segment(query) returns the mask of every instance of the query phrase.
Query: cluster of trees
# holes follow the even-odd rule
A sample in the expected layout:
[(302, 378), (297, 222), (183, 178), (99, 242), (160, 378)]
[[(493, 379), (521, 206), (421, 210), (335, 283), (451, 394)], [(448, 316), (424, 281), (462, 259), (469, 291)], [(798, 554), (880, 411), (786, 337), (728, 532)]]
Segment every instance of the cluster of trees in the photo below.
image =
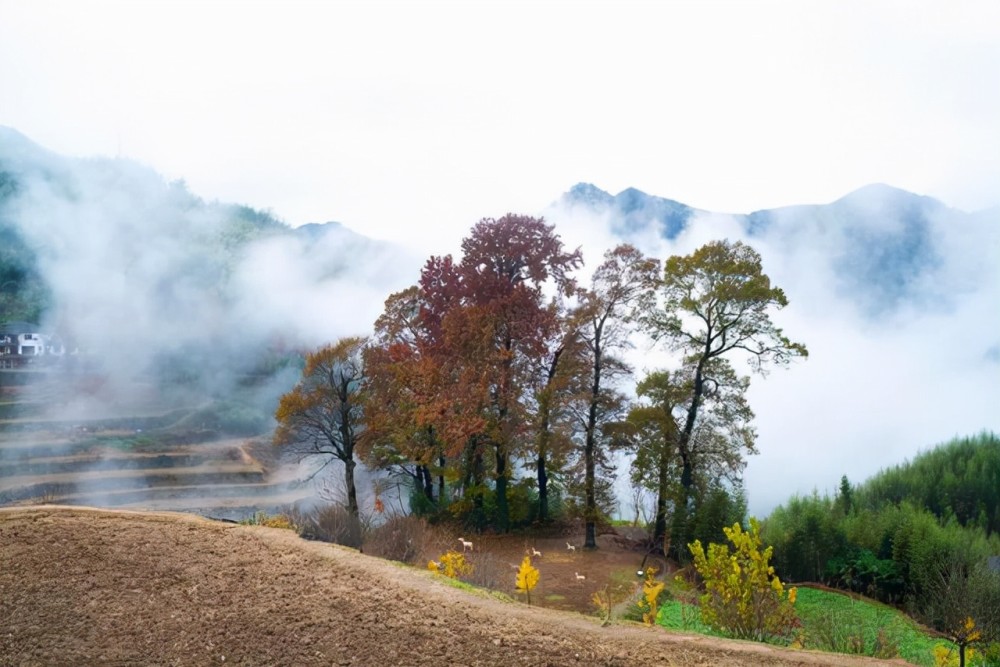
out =
[(926, 509), (946, 522), (953, 518), (961, 525), (978, 527), (990, 535), (1000, 533), (1000, 441), (995, 434), (986, 433), (973, 437), (957, 439), (918, 456), (912, 461), (884, 470), (861, 486), (854, 495), (859, 506), (875, 509), (907, 500)]
[(991, 558), (1000, 555), (1000, 537), (993, 522), (998, 510), (997, 489), (1000, 472), (1000, 438), (992, 434), (956, 440), (917, 457), (914, 461), (886, 470), (856, 488), (844, 476), (836, 497), (821, 496), (795, 497), (774, 511), (763, 524), (763, 541), (774, 547), (776, 569), (784, 578), (794, 581), (820, 581), (898, 605), (952, 637), (962, 648), (970, 636), (981, 642), (1000, 639), (1000, 572), (990, 566)]
[[(786, 338), (769, 314), (787, 303), (785, 296), (762, 271), (759, 255), (747, 245), (722, 240), (662, 263), (625, 244), (608, 251), (585, 286), (573, 276), (583, 263), (580, 251), (567, 251), (551, 226), (534, 217), (511, 215), (480, 221), (462, 243), (462, 258), (433, 256), (425, 263), (416, 285), (390, 296), (370, 338), (343, 340), (309, 354), (301, 382), (279, 402), (276, 442), (343, 462), (349, 511), (358, 514), (352, 475), (357, 459), (369, 466), (403, 472), (413, 480), (416, 506), (450, 510), (475, 528), (505, 531), (519, 521), (551, 519), (553, 498), (576, 502), (586, 526), (585, 547), (596, 548), (596, 526), (602, 520), (611, 482), (611, 453), (623, 449), (634, 454), (633, 481), (656, 495), (655, 536), (676, 556), (685, 557), (693, 532), (713, 524), (718, 535), (745, 507), (737, 490), (745, 454), (754, 452), (753, 415), (744, 397), (749, 383), (731, 364), (740, 356), (758, 373), (806, 354), (805, 347)], [(654, 371), (640, 381), (632, 398), (628, 383), (633, 372), (622, 356), (640, 331), (677, 357), (677, 368)], [(511, 501), (528, 493), (534, 501), (513, 506)]]
[(38, 270), (36, 254), (7, 215), (5, 208), (18, 192), (19, 186), (13, 175), (3, 170), (0, 164), (0, 322), (17, 320), (38, 322), (51, 300), (51, 295)]

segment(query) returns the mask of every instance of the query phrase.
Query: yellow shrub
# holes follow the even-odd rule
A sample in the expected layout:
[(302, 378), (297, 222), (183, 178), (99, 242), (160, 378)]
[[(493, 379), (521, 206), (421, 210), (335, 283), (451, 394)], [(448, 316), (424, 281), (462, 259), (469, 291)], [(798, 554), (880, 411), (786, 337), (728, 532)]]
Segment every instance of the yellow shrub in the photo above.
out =
[[(959, 667), (960, 661), (959, 648), (942, 643), (937, 643), (933, 649), (935, 667)], [(970, 664), (975, 655), (975, 650), (968, 646), (965, 651), (966, 664)]]
[(472, 565), (466, 561), (463, 554), (452, 550), (450, 550), (440, 557), (440, 567), (430, 569), (436, 569), (447, 577), (455, 579), (472, 573), (473, 569)]
[(660, 594), (664, 588), (664, 582), (655, 580), (656, 568), (650, 567), (645, 570), (645, 579), (643, 585), (643, 596), (640, 605), (643, 611), (643, 621), (648, 625), (652, 625), (655, 623), (658, 611), (658, 599)]
[(292, 530), (297, 530), (296, 526), (289, 517), (283, 514), (269, 515), (265, 512), (261, 511), (256, 513), (251, 517), (239, 522), (244, 525), (254, 525)]
[(525, 556), (517, 573), (515, 583), (517, 590), (526, 594), (528, 604), (530, 605), (530, 592), (537, 584), (540, 578), (540, 574), (538, 569), (533, 567), (529, 556)]
[(759, 524), (751, 517), (749, 531), (744, 532), (738, 523), (723, 530), (736, 549), (732, 554), (726, 545), (710, 544), (707, 555), (699, 540), (689, 545), (697, 571), (704, 580), (705, 592), (700, 599), (703, 622), (713, 628), (735, 637), (760, 641), (770, 637), (788, 635), (798, 621), (793, 607), (797, 591), (793, 588), (786, 594), (782, 583), (769, 564), (773, 548), (760, 549)]

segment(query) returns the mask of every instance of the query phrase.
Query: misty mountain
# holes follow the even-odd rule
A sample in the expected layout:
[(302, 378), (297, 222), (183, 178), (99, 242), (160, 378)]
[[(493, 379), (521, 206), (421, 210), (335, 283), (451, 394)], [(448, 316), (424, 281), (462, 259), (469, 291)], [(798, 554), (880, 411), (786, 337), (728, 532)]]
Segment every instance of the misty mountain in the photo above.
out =
[[(582, 246), (587, 270), (599, 265), (602, 251), (625, 240), (661, 260), (719, 238), (746, 241), (761, 253), (765, 272), (788, 294), (790, 304), (776, 319), (789, 335), (810, 347), (809, 361), (751, 386), (761, 453), (750, 461), (745, 477), (753, 508), (777, 505), (791, 489), (806, 492), (846, 474), (857, 480), (913, 454), (915, 448), (984, 429), (996, 429), (1000, 348), (1000, 209), (965, 214), (932, 199), (882, 185), (867, 186), (828, 204), (785, 207), (742, 214), (716, 213), (630, 188), (614, 196), (591, 184), (578, 184), (542, 213), (570, 247)], [(371, 240), (335, 222), (291, 227), (271, 213), (236, 204), (204, 201), (179, 181), (170, 183), (149, 167), (128, 160), (71, 158), (51, 153), (12, 130), (0, 127), (0, 321), (29, 320), (56, 334), (100, 373), (102, 384), (91, 404), (117, 412), (137, 377), (169, 379), (185, 393), (223, 397), (246, 392), (246, 378), (268, 378), (267, 386), (255, 382), (249, 404), (264, 414), (272, 413), (277, 394), (290, 388), (299, 374), (289, 354), (347, 336), (368, 334), (388, 295), (415, 282), (424, 259), (396, 245)], [(638, 374), (665, 362), (660, 351), (642, 343), (636, 348)]]
[[(744, 476), (752, 513), (765, 512), (784, 500), (781, 490), (835, 492), (841, 474), (860, 480), (929, 446), (963, 434), (997, 430), (1000, 397), (1000, 208), (970, 213), (952, 209), (937, 200), (883, 185), (869, 185), (826, 204), (792, 206), (748, 213), (715, 213), (630, 189), (614, 196), (592, 185), (579, 184), (563, 195), (545, 214), (573, 245), (581, 242), (586, 248), (628, 241), (655, 258), (689, 253), (710, 240), (725, 238), (749, 243), (761, 254), (764, 271), (785, 291), (790, 304), (774, 317), (790, 338), (808, 345), (808, 361), (754, 380), (750, 388), (760, 455), (750, 457)], [(632, 362), (640, 374), (670, 364), (659, 347), (639, 341)], [(595, 263), (595, 252), (586, 252), (588, 265)]]
[(590, 184), (582, 183), (571, 188), (560, 200), (559, 206), (585, 209), (605, 218), (610, 229), (618, 237), (628, 241), (652, 231), (664, 239), (674, 242), (694, 225), (714, 226), (723, 217), (754, 245), (767, 244), (790, 256), (799, 253), (817, 254), (834, 279), (831, 291), (854, 302), (858, 310), (871, 317), (891, 312), (908, 304), (923, 307), (940, 307), (948, 302), (953, 291), (970, 288), (971, 269), (956, 277), (944, 264), (953, 244), (990, 227), (996, 230), (998, 217), (995, 211), (971, 214), (949, 208), (937, 200), (884, 185), (868, 185), (828, 204), (792, 206), (743, 214), (712, 213), (629, 188), (614, 196)]
[[(124, 159), (63, 157), (47, 151), (14, 130), (0, 127), (0, 320), (32, 320), (61, 337), (112, 376), (130, 377), (151, 371), (222, 390), (240, 377), (274, 365), (274, 358), (294, 349), (309, 348), (345, 335), (366, 333), (388, 293), (412, 281), (420, 262), (400, 247), (366, 238), (337, 223), (311, 224), (294, 229), (270, 213), (237, 204), (203, 201), (181, 181), (169, 182), (146, 166)], [(408, 276), (399, 267), (412, 267)]]

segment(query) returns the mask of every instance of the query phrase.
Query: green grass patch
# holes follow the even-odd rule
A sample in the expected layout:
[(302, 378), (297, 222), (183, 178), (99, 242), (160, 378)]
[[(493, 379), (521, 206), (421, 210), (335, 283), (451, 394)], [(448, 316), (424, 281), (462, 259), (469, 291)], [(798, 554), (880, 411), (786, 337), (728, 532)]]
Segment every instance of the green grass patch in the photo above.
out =
[(662, 602), (657, 615), (657, 624), (668, 629), (714, 636), (725, 636), (714, 631), (702, 622), (700, 616), (700, 609), (697, 605), (685, 604), (676, 599), (670, 599)]
[(799, 641), (803, 647), (819, 650), (866, 655), (884, 658), (899, 656), (913, 664), (934, 666), (933, 648), (943, 641), (930, 636), (911, 619), (897, 610), (880, 603), (857, 599), (844, 594), (808, 588), (799, 588), (795, 607), (802, 624)]
[[(799, 588), (795, 607), (802, 626), (797, 629), (793, 646), (814, 650), (871, 656), (885, 659), (900, 657), (913, 664), (931, 667), (935, 666), (934, 647), (938, 645), (951, 646), (948, 642), (932, 636), (902, 612), (880, 603), (852, 598), (848, 595), (809, 588)], [(658, 624), (668, 629), (722, 637), (701, 622), (699, 608), (694, 605), (682, 604), (678, 599), (670, 599), (662, 603), (657, 619)]]
[(545, 601), (556, 602), (565, 600), (566, 598), (565, 596), (557, 594), (549, 594), (544, 597)]
[(435, 579), (442, 582), (447, 585), (482, 597), (492, 598), (501, 602), (510, 603), (518, 602), (516, 600), (503, 592), (479, 587), (469, 583), (442, 575), (435, 575)]

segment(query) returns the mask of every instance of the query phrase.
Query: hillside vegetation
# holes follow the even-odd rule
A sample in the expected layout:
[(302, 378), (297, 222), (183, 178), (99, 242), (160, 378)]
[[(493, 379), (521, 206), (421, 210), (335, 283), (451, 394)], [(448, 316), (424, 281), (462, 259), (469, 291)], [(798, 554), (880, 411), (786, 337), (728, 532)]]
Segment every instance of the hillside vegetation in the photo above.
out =
[(990, 565), (990, 558), (1000, 554), (1000, 535), (996, 532), (997, 494), (1000, 483), (1000, 440), (995, 434), (985, 433), (978, 436), (954, 440), (881, 473), (855, 488), (844, 477), (838, 496), (796, 496), (775, 510), (764, 524), (763, 539), (774, 547), (774, 567), (788, 581), (820, 581), (845, 590), (861, 593), (899, 607), (943, 633), (960, 645), (986, 645), (1000, 638), (1000, 572)]

